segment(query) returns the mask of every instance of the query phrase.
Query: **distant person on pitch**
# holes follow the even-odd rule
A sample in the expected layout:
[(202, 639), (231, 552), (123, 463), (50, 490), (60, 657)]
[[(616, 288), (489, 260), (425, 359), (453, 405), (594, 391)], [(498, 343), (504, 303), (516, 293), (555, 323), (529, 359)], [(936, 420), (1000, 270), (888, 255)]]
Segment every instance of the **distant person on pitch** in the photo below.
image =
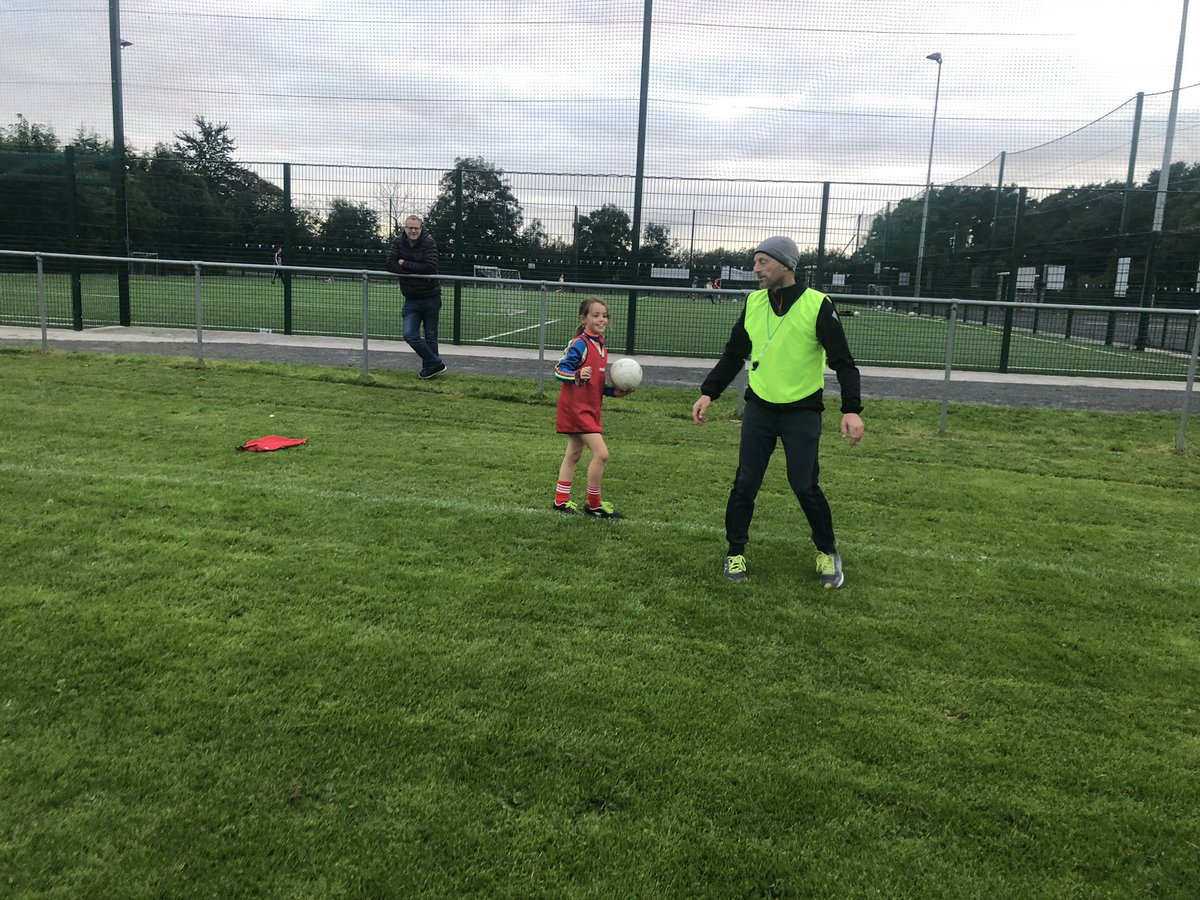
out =
[(283, 266), (283, 251), (281, 246), (276, 246), (273, 252), (273, 264), (275, 267), (270, 284), (274, 285), (277, 278), (282, 281), (283, 277), (282, 264)]
[(708, 409), (742, 369), (745, 359), (751, 361), (736, 473), (726, 507), (725, 524), (728, 546), (723, 575), (734, 583), (749, 578), (745, 554), (756, 497), (777, 442), (783, 441), (788, 481), (808, 521), (816, 551), (816, 570), (819, 582), (824, 588), (840, 588), (845, 581), (829, 505), (820, 487), (818, 459), (825, 367), (834, 369), (841, 389), (841, 433), (853, 448), (863, 436), (860, 376), (832, 301), (827, 296), (796, 281), (799, 251), (793, 240), (783, 236), (765, 239), (754, 252), (754, 268), (761, 289), (750, 293), (719, 361), (702, 384), (701, 393), (691, 412), (697, 426), (706, 422)]
[(443, 373), (447, 368), (438, 353), (438, 329), (441, 305), (440, 282), (435, 278), (406, 276), (428, 276), (437, 274), (439, 258), (436, 243), (424, 228), (422, 220), (418, 215), (409, 215), (405, 221), (403, 232), (392, 241), (386, 265), (387, 270), (400, 276), (397, 281), (404, 298), (402, 313), (404, 339), (422, 360), (420, 379), (431, 379)]

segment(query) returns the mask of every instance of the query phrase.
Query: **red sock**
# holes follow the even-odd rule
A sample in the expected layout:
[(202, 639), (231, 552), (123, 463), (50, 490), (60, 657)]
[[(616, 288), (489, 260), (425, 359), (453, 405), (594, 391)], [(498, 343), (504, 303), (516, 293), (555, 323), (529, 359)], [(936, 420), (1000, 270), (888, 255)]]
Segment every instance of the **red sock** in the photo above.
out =
[(589, 486), (587, 490), (587, 503), (589, 508), (594, 509), (599, 508), (601, 504), (601, 489), (598, 487), (593, 487)]
[(555, 498), (554, 503), (560, 506), (568, 502), (570, 498), (571, 486), (571, 482), (565, 482), (559, 481), (556, 483)]

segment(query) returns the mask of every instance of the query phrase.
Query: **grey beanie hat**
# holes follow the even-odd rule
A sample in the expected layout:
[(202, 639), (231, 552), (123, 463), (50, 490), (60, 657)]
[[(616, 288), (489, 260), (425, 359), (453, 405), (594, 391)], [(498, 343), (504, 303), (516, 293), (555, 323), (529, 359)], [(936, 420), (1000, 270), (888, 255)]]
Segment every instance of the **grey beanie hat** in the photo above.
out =
[(763, 240), (755, 250), (755, 254), (763, 253), (775, 259), (794, 271), (799, 263), (800, 255), (797, 245), (791, 238), (784, 236), (775, 236)]

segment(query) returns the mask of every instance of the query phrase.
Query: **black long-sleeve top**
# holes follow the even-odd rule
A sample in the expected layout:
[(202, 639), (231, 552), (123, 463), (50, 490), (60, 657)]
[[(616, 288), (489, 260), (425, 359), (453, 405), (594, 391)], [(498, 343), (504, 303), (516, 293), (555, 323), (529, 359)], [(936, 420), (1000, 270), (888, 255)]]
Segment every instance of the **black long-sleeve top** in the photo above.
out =
[(406, 233), (402, 232), (392, 240), (385, 269), (400, 276), (397, 280), (404, 298), (413, 300), (428, 299), (440, 296), (440, 283), (437, 279), (404, 277), (408, 275), (438, 275), (439, 255), (436, 244), (428, 232), (423, 229), (416, 242), (409, 241)]
[[(846, 413), (862, 413), (860, 374), (849, 348), (842, 326), (832, 301), (825, 297), (818, 313), (816, 324), (816, 335), (826, 354), (827, 365), (836, 375), (841, 390), (841, 412)], [(741, 370), (752, 351), (752, 343), (745, 326), (745, 312), (744, 308), (732, 330), (722, 355), (701, 386), (701, 393), (716, 400)], [(787, 404), (776, 404), (760, 399), (748, 385), (745, 395), (746, 400), (770, 408), (799, 408), (824, 410), (823, 390), (819, 389), (809, 396)], [(802, 282), (770, 293), (771, 313), (782, 318), (806, 289)]]

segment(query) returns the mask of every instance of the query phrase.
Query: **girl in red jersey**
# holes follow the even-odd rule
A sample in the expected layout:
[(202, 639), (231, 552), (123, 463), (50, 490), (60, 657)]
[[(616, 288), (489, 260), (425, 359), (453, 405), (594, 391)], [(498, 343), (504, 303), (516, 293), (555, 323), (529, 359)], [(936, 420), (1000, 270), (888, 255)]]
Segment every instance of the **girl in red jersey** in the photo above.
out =
[(612, 503), (601, 500), (601, 486), (609, 452), (601, 433), (601, 406), (603, 396), (625, 397), (630, 391), (618, 390), (607, 384), (605, 376), (607, 357), (604, 334), (609, 320), (608, 307), (602, 300), (593, 297), (584, 300), (579, 307), (579, 329), (555, 369), (555, 376), (561, 385), (557, 409), (556, 424), (558, 433), (567, 435), (567, 447), (558, 477), (553, 507), (565, 513), (579, 513), (579, 507), (569, 499), (573, 476), (585, 448), (591, 450), (591, 460), (587, 469), (587, 502), (582, 511), (588, 515), (601, 518), (624, 518)]

